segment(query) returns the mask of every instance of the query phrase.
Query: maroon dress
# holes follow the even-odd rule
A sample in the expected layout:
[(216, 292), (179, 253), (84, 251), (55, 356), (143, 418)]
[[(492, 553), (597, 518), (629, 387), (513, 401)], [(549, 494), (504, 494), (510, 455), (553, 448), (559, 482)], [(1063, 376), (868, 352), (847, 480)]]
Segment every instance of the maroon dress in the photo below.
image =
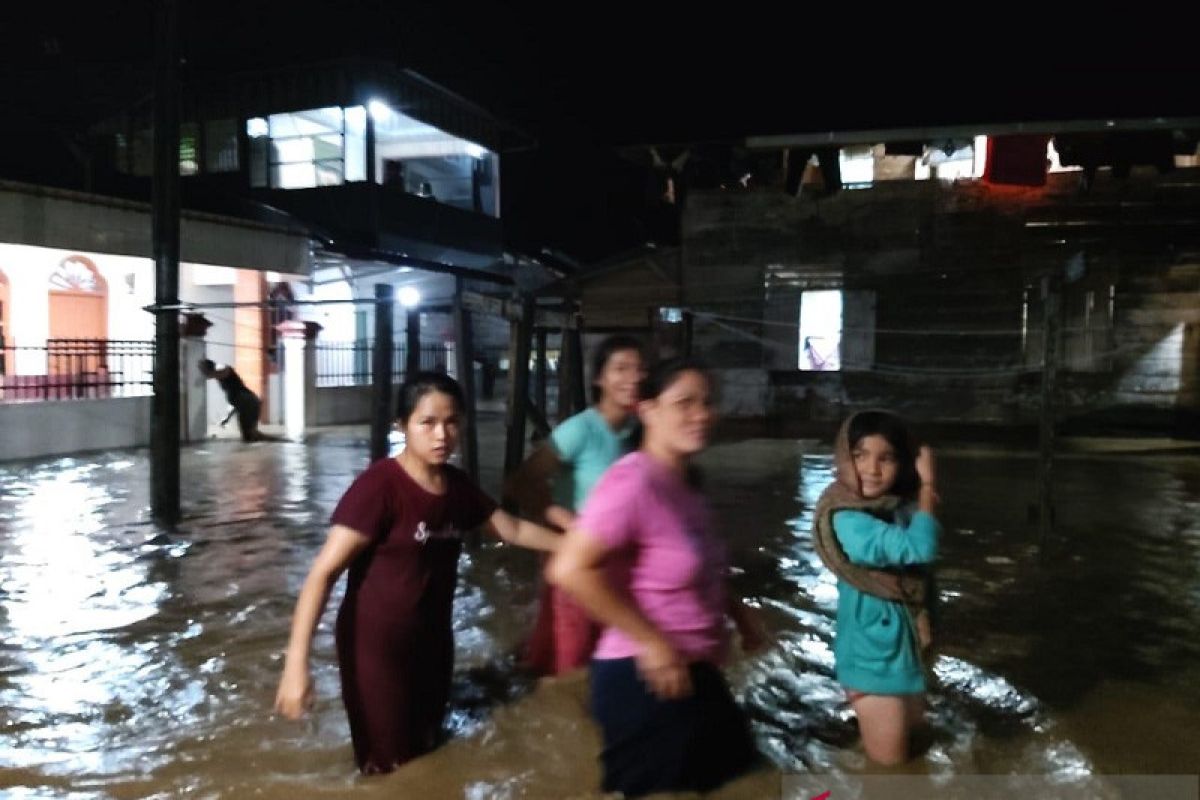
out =
[(336, 636), (343, 697), (349, 720), (356, 762), (363, 773), (385, 772), (435, 747), (449, 697), (454, 653), (452, 606), (463, 533), (478, 527), (491, 516), (497, 505), (460, 470), (446, 465), (447, 490), (444, 495), (431, 494), (414, 481), (393, 458), (378, 460), (354, 481), (336, 507), (331, 522), (356, 530), (371, 539), (371, 544), (350, 565), (347, 589), (338, 614)]

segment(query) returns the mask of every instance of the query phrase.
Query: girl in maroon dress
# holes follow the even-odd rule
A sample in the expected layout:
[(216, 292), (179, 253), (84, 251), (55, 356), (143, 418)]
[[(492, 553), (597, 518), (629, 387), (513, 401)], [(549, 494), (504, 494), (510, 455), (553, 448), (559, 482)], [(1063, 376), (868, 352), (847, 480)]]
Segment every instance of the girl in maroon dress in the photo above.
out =
[(398, 421), (405, 434), (406, 447), (398, 457), (377, 460), (353, 482), (334, 511), (331, 530), (306, 579), (297, 602), (275, 709), (288, 718), (298, 719), (313, 701), (308, 657), (315, 628), (324, 611), (331, 589), (348, 567), (348, 585), (337, 617), (336, 638), (343, 699), (348, 715), (357, 766), (365, 774), (387, 772), (435, 747), (448, 700), (453, 663), (452, 603), (463, 533), (483, 525), (504, 541), (537, 550), (552, 551), (560, 539), (553, 531), (506, 514), (460, 470), (447, 463), (457, 444), (462, 396), (456, 381), (441, 373), (419, 373), (405, 383), (399, 396)]

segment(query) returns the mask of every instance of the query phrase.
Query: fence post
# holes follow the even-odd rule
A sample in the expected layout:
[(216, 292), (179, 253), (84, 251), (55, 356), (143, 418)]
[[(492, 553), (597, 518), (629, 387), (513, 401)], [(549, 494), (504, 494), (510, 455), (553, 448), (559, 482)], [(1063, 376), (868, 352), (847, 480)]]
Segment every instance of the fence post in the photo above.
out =
[(276, 326), (283, 344), (284, 355), (283, 374), (283, 399), (285, 434), (288, 439), (295, 441), (303, 441), (315, 379), (315, 348), (310, 343), (320, 329), (319, 324), (290, 320), (281, 323)]
[(473, 480), (479, 481), (478, 444), (478, 423), (474, 379), (474, 356), (472, 322), (471, 312), (465, 307), (463, 300), (464, 280), (456, 276), (454, 301), (455, 357), (454, 364), (464, 400), (463, 419), (465, 423), (462, 439), (462, 449), (463, 467)]
[(317, 336), (323, 328), (318, 322), (304, 322), (305, 328), (304, 368), (305, 380), (304, 388), (305, 398), (305, 411), (304, 422), (306, 427), (312, 427), (317, 424), (318, 410), (317, 378), (318, 374), (317, 357)]
[(421, 338), (420, 334), (421, 318), (420, 308), (413, 308), (407, 309), (406, 328), (406, 349), (405, 380), (421, 370)]
[[(207, 437), (207, 377), (199, 370), (199, 362), (206, 357), (205, 331), (212, 325), (202, 313), (189, 313), (182, 314), (180, 345), (181, 439), (185, 442), (201, 441)], [(121, 365), (123, 377), (128, 368), (128, 363)], [(123, 355), (121, 359), (128, 359), (129, 355)]]

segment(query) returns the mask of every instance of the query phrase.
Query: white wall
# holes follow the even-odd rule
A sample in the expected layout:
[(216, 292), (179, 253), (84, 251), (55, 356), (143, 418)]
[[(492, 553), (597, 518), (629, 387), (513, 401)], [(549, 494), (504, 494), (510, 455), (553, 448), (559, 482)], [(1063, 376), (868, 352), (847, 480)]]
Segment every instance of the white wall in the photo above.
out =
[[(235, 357), (234, 339), (235, 331), (233, 309), (205, 309), (203, 313), (212, 326), (208, 329), (205, 337), (206, 357), (219, 364), (233, 364)], [(233, 301), (233, 287), (231, 283), (227, 285), (211, 285), (191, 286), (188, 300), (199, 303), (228, 303)], [(216, 380), (207, 380), (207, 421), (215, 427), (228, 410), (228, 403)], [(183, 364), (182, 369), (195, 370), (196, 364)]]
[[(15, 346), (42, 347), (49, 335), (49, 279), (65, 259), (73, 255), (84, 255), (92, 261), (108, 286), (108, 338), (142, 340), (153, 339), (153, 319), (142, 307), (153, 302), (153, 272), (149, 259), (99, 254), (32, 246), (0, 243), (0, 265), (9, 279), (12, 306), (9, 316), (10, 329)], [(17, 353), (16, 369), (19, 374), (44, 374), (46, 366), (44, 353)]]
[[(151, 207), (146, 204), (78, 192), (60, 190), (0, 180), (0, 241), (39, 246), (66, 248), (151, 258)], [(183, 261), (212, 264), (252, 265), (257, 268), (304, 275), (310, 274), (310, 243), (307, 235), (257, 223), (185, 211), (181, 215), (180, 254)]]
[(0, 461), (41, 457), (98, 450), (148, 446), (150, 439), (151, 397), (51, 402), (0, 403)]
[[(306, 321), (315, 321), (323, 327), (318, 336), (318, 341), (326, 341), (344, 343), (355, 341), (355, 313), (357, 306), (351, 303), (301, 307), (300, 316)], [(297, 299), (327, 301), (352, 300), (354, 290), (343, 280), (314, 286), (312, 291), (308, 292), (304, 284), (298, 284), (294, 287)]]
[[(49, 278), (66, 257), (82, 254), (93, 262), (108, 286), (108, 335), (110, 339), (149, 341), (154, 338), (155, 327), (153, 315), (143, 309), (154, 302), (154, 275), (152, 261), (144, 258), (5, 243), (0, 243), (0, 267), (8, 277), (12, 299), (9, 320), (12, 345), (42, 348), (49, 334)], [(232, 301), (236, 269), (183, 263), (180, 270), (180, 297), (184, 302), (207, 303), (227, 303)], [(212, 325), (206, 336), (207, 356), (220, 364), (234, 364), (235, 323), (233, 309), (208, 309), (203, 312)], [(14, 364), (14, 374), (37, 375), (46, 373), (46, 357), (42, 351), (18, 351)], [(228, 407), (223, 394), (214, 380), (207, 385), (207, 412), (213, 422), (219, 421)], [(186, 374), (196, 368), (194, 359), (181, 364)]]

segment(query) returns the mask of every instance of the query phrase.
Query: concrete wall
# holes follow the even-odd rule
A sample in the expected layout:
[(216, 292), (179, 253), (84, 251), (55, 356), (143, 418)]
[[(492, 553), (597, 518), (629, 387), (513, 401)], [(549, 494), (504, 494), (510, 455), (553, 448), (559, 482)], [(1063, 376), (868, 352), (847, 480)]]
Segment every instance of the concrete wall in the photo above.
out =
[(117, 399), (0, 404), (0, 461), (79, 453), (88, 451), (149, 446), (152, 397)]
[(767, 373), (760, 369), (746, 369), (726, 368), (713, 370), (713, 377), (716, 385), (718, 409), (720, 416), (728, 418), (763, 418), (768, 412), (770, 393), (770, 386)]
[[(310, 424), (315, 425), (369, 424), (371, 417), (371, 386), (362, 386), (316, 388), (313, 392), (315, 397), (314, 410), (306, 413)], [(398, 385), (393, 388), (393, 407), (399, 389)]]
[[(977, 181), (893, 181), (814, 200), (775, 192), (691, 192), (681, 226), (685, 305), (697, 313), (694, 351), (718, 368), (756, 369), (770, 378), (765, 403), (768, 418), (833, 421), (855, 407), (892, 406), (919, 420), (1028, 425), (1036, 422), (1040, 409), (1041, 320), (1040, 279), (1046, 273), (1064, 277), (1058, 408), (1061, 423), (1200, 431), (1200, 170), (1180, 169), (1164, 174), (1137, 167), (1127, 179), (1117, 180), (1102, 170), (1087, 193), (1080, 191), (1077, 174), (1059, 173), (1042, 188), (990, 186)], [(859, 298), (854, 324), (861, 342), (843, 330), (843, 370), (833, 374), (797, 370), (797, 305), (802, 291), (832, 288)], [(758, 390), (734, 403), (739, 412), (752, 409)], [(584, 306), (585, 317), (608, 312)]]
[[(148, 204), (131, 202), (103, 196), (4, 181), (0, 181), (0, 242), (4, 242), (151, 258), (151, 208)], [(310, 245), (308, 236), (265, 225), (212, 215), (183, 211), (181, 220), (180, 260), (208, 264), (221, 264), (306, 275), (310, 273)]]

